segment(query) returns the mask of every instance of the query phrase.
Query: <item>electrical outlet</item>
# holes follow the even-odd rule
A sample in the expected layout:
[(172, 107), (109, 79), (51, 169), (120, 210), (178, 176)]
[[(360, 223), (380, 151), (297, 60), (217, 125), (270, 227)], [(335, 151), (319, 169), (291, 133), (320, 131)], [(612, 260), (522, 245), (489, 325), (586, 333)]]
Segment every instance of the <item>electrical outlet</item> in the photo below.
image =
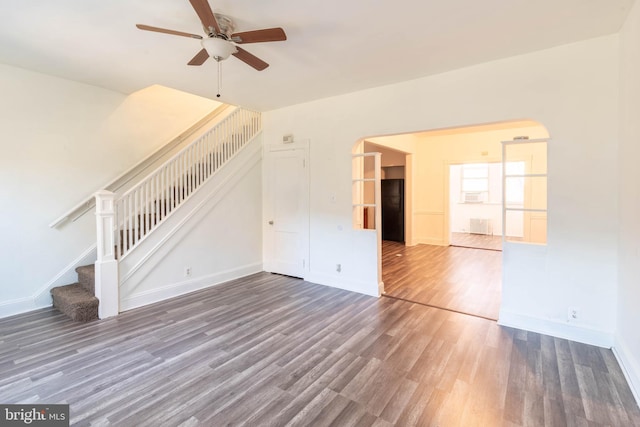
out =
[(184, 268), (184, 276), (187, 277), (191, 277), (192, 273), (192, 270), (190, 266)]
[(578, 320), (579, 316), (579, 309), (576, 307), (570, 307), (569, 306), (567, 315), (568, 321), (573, 321)]
[(340, 273), (341, 271), (341, 264), (336, 264), (336, 271)]

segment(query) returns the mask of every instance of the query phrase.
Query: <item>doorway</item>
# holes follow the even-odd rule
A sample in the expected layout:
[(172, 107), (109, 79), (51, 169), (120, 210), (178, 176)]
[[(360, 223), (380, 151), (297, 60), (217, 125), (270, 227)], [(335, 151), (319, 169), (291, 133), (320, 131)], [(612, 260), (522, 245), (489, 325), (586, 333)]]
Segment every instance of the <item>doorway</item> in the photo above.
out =
[(265, 222), (264, 229), (264, 271), (300, 278), (305, 278), (308, 267), (309, 245), (308, 241), (309, 229), (309, 204), (308, 197), (309, 191), (308, 158), (308, 147), (304, 144), (284, 145), (269, 146), (266, 150), (265, 186), (264, 213)]
[(404, 223), (405, 209), (405, 204), (404, 200), (405, 196), (405, 182), (404, 178), (386, 178), (381, 180), (381, 199), (382, 221), (382, 239), (386, 241), (392, 241), (405, 244), (405, 227)]
[(449, 221), (450, 245), (458, 247), (502, 251), (502, 164), (498, 162), (484, 163), (476, 163), (453, 164), (449, 165)]
[[(410, 224), (405, 235), (405, 243), (384, 240), (380, 246), (382, 278), (384, 282), (385, 296), (496, 320), (500, 309), (502, 285), (502, 226), (505, 216), (511, 220), (506, 227), (528, 224), (525, 216), (530, 215), (533, 230), (533, 215), (539, 216), (540, 228), (545, 230), (546, 213), (540, 207), (514, 206), (502, 207), (503, 190), (494, 191), (496, 199), (492, 216), (475, 214), (472, 234), (470, 217), (464, 233), (488, 240), (480, 250), (477, 243), (459, 244), (466, 247), (451, 246), (454, 220), (450, 214), (450, 198), (451, 164), (484, 164), (488, 170), (482, 173), (485, 178), (492, 173), (489, 165), (495, 165), (501, 172), (503, 153), (502, 141), (532, 138), (546, 138), (548, 134), (543, 126), (531, 121), (520, 121), (399, 135), (397, 140), (392, 136), (366, 139), (370, 146), (364, 152), (381, 152), (384, 163), (384, 153), (375, 146), (395, 149), (400, 147), (412, 161), (406, 164), (413, 189), (405, 191), (407, 207), (406, 222)], [(467, 188), (468, 203), (472, 203), (472, 188)], [(481, 174), (476, 170), (466, 175), (471, 180), (474, 173)], [(492, 199), (481, 199), (482, 195), (476, 194), (483, 202), (490, 203)], [(526, 173), (517, 179), (530, 179)], [(508, 241), (517, 241), (519, 237), (515, 236)], [(546, 169), (546, 151), (543, 162)], [(508, 177), (511, 182), (515, 181), (514, 177)], [(531, 179), (538, 179), (535, 173)], [(498, 174), (498, 184), (502, 180)], [(481, 221), (496, 218), (492, 221)]]
[[(381, 154), (380, 172), (381, 220), (381, 231), (382, 239), (395, 242), (404, 243), (407, 235), (411, 233), (411, 221), (408, 213), (411, 209), (411, 199), (407, 195), (411, 193), (411, 155), (397, 147), (389, 144), (385, 145), (375, 144), (365, 140), (362, 144), (362, 151), (370, 153), (376, 152)], [(375, 228), (374, 213), (373, 206), (365, 209), (365, 220), (362, 228), (369, 229)], [(373, 158), (364, 163), (363, 178), (373, 178), (375, 174), (373, 168)], [(371, 186), (363, 188), (363, 201), (373, 204), (374, 200), (373, 182)]]

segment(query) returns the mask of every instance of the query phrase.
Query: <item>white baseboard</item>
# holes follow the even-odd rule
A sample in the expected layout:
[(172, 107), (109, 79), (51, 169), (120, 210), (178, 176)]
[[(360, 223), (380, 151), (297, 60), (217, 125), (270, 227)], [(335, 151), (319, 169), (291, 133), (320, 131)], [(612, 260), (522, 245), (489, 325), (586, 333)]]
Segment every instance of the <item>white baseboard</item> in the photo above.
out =
[(377, 282), (373, 283), (367, 283), (347, 278), (336, 277), (331, 275), (320, 273), (309, 272), (307, 276), (303, 279), (309, 282), (322, 285), (341, 289), (363, 294), (372, 296), (379, 297), (379, 285)]
[(34, 298), (30, 297), (21, 298), (2, 302), (0, 304), (0, 318), (7, 317), (35, 310), (40, 308), (44, 308), (51, 305), (51, 302), (48, 303), (41, 306), (36, 305)]
[(96, 245), (94, 244), (88, 248), (80, 255), (66, 266), (31, 296), (7, 301), (0, 303), (0, 318), (6, 317), (52, 306), (52, 301), (50, 291), (53, 287), (66, 285), (77, 282), (77, 274), (74, 270), (80, 266), (94, 263), (96, 258)]
[(150, 290), (139, 292), (120, 300), (120, 312), (125, 311), (140, 307), (203, 289), (263, 271), (261, 262), (259, 262), (192, 279)]
[(500, 309), (498, 324), (504, 326), (530, 331), (565, 339), (606, 348), (611, 348), (614, 342), (613, 333), (599, 330), (591, 329), (566, 323), (562, 323), (550, 320), (528, 316), (506, 311)]
[(57, 274), (53, 278), (37, 291), (34, 298), (39, 306), (47, 302), (51, 305), (50, 291), (53, 287), (66, 285), (77, 282), (77, 274), (75, 270), (77, 267), (96, 263), (95, 262), (97, 257), (97, 248), (96, 244), (93, 244)]
[(612, 350), (624, 374), (638, 406), (640, 406), (640, 366), (637, 362), (638, 358), (634, 358), (632, 352), (630, 352), (625, 342), (616, 334), (614, 345)]

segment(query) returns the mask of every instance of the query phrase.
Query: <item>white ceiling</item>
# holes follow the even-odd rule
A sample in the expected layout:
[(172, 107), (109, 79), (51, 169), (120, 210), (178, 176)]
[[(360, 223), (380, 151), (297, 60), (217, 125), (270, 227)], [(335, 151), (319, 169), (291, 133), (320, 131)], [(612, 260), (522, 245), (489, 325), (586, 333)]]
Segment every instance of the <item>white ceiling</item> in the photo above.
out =
[[(265, 110), (420, 77), (480, 63), (617, 32), (635, 0), (273, 0), (210, 0), (214, 11), (233, 17), (238, 31), (280, 26), (286, 30), (288, 41), (242, 45), (246, 49), (272, 65), (264, 71), (258, 72), (233, 57), (223, 62), (222, 101)], [(0, 5), (0, 62), (126, 93), (130, 93), (153, 84), (159, 84), (212, 98), (216, 95), (217, 65), (212, 59), (199, 68), (185, 65), (201, 48), (198, 40), (137, 30), (134, 24), (139, 23), (203, 35), (199, 20), (188, 0), (1, 0)]]

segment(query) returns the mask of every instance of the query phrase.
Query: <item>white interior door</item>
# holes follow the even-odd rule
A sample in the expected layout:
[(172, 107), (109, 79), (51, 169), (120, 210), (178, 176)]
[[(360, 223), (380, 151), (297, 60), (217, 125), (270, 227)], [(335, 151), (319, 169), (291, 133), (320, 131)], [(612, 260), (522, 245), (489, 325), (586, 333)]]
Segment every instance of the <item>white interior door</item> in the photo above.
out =
[(267, 151), (266, 190), (265, 208), (266, 220), (264, 267), (266, 271), (297, 277), (304, 277), (307, 268), (309, 223), (308, 198), (307, 149), (302, 148), (283, 149), (279, 147)]

